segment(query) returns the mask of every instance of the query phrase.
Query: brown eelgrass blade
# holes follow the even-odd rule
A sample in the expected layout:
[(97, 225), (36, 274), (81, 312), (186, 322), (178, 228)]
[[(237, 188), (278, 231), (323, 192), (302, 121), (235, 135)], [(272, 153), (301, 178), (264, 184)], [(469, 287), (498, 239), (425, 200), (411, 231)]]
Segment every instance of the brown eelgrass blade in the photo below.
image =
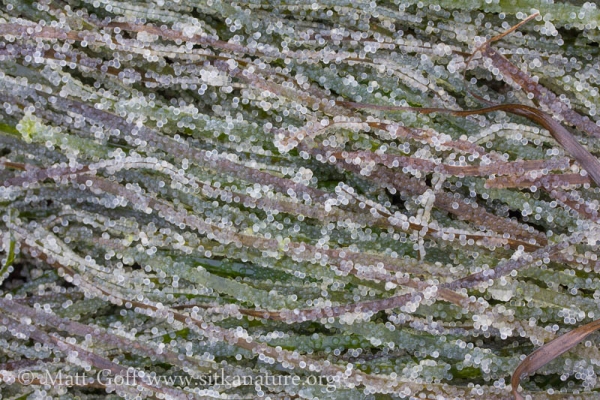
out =
[(490, 43), (497, 41), (511, 33), (530, 21), (540, 15), (538, 12), (529, 16), (517, 24), (508, 29), (502, 33), (491, 38), (478, 47), (474, 51), (467, 60), (466, 63), (465, 68), (463, 72), (463, 79), (467, 69), (474, 56), (480, 51), (486, 48), (488, 48)]
[[(529, 16), (525, 19), (502, 33), (491, 38), (475, 49), (475, 50), (467, 60), (465, 68), (463, 72), (463, 79), (466, 73), (467, 68), (475, 55), (479, 52), (485, 57), (491, 60), (493, 66), (497, 68), (503, 76), (504, 81), (508, 77), (522, 88), (526, 92), (533, 95), (535, 99), (562, 117), (564, 121), (576, 127), (590, 136), (600, 137), (600, 127), (588, 118), (581, 115), (564, 103), (551, 91), (546, 88), (535, 80), (528, 74), (513, 64), (499, 52), (491, 48), (490, 44), (501, 39), (519, 28), (526, 23), (539, 16), (539, 12)], [(481, 100), (482, 99), (470, 92), (469, 93)]]
[(524, 398), (517, 392), (521, 376), (531, 374), (540, 368), (569, 350), (575, 346), (596, 330), (600, 329), (600, 319), (579, 327), (553, 340), (536, 350), (524, 359), (515, 370), (511, 378), (512, 392), (516, 400), (521, 400)]
[(518, 85), (527, 93), (534, 96), (537, 101), (551, 110), (553, 114), (560, 115), (565, 122), (576, 127), (583, 132), (590, 136), (600, 137), (600, 127), (593, 121), (587, 117), (580, 114), (561, 101), (559, 97), (551, 91), (536, 81), (528, 74), (520, 69), (512, 63), (498, 51), (486, 46), (482, 51), (483, 55), (491, 60), (493, 66), (499, 70), (506, 82), (508, 77)]
[(566, 173), (562, 174), (550, 174), (540, 177), (533, 177), (525, 175), (519, 176), (514, 175), (506, 176), (500, 176), (486, 180), (486, 188), (502, 189), (511, 188), (524, 188), (531, 187), (532, 185), (550, 190), (563, 186), (578, 185), (591, 184), (592, 182), (589, 176), (583, 176), (577, 173)]
[(424, 114), (443, 113), (459, 116), (468, 116), (478, 114), (483, 114), (495, 111), (503, 111), (524, 117), (544, 127), (561, 146), (578, 161), (581, 166), (585, 169), (595, 183), (600, 186), (600, 161), (579, 143), (572, 134), (557, 121), (547, 114), (535, 108), (519, 104), (501, 104), (483, 108), (471, 110), (454, 110), (442, 108), (428, 108), (385, 106), (365, 104), (352, 102), (342, 102), (338, 101), (337, 104), (344, 105), (348, 107), (360, 109), (373, 109), (385, 111), (410, 111)]

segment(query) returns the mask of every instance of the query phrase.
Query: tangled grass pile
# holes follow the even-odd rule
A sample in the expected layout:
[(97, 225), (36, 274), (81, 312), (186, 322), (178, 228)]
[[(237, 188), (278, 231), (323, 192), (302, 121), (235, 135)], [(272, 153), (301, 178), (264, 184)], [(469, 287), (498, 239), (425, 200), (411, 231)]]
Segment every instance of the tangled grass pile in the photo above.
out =
[[(600, 344), (592, 332), (600, 313), (599, 213), (600, 137), (598, 93), (600, 81), (600, 11), (593, 3), (527, 0), (235, 1), (4, 0), (0, 9), (0, 385), (2, 398), (267, 398), (272, 399), (511, 398), (511, 377), (526, 355), (555, 339), (514, 376), (515, 395), (537, 398), (597, 398)], [(563, 336), (580, 326), (593, 326), (578, 336)], [(531, 21), (509, 29), (537, 11)]]

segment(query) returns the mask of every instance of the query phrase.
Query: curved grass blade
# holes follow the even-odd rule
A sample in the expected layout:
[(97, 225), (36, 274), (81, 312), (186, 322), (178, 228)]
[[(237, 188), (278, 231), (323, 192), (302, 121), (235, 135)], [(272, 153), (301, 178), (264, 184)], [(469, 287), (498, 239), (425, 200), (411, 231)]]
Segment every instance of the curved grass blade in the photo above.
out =
[(512, 392), (516, 400), (521, 400), (524, 398), (517, 392), (520, 380), (523, 375), (530, 375), (540, 368), (569, 350), (575, 346), (596, 330), (600, 328), (600, 319), (579, 327), (553, 340), (536, 350), (524, 359), (515, 370), (511, 378)]
[(445, 113), (457, 116), (468, 116), (478, 114), (483, 114), (495, 111), (503, 111), (524, 117), (542, 126), (549, 131), (552, 136), (587, 172), (594, 182), (600, 186), (600, 161), (578, 142), (572, 134), (557, 121), (547, 114), (535, 108), (529, 106), (518, 104), (502, 104), (471, 110), (454, 110), (442, 108), (428, 108), (408, 107), (382, 106), (350, 102), (336, 102), (348, 107), (360, 109), (374, 109), (382, 111), (410, 111), (424, 114), (441, 113)]

